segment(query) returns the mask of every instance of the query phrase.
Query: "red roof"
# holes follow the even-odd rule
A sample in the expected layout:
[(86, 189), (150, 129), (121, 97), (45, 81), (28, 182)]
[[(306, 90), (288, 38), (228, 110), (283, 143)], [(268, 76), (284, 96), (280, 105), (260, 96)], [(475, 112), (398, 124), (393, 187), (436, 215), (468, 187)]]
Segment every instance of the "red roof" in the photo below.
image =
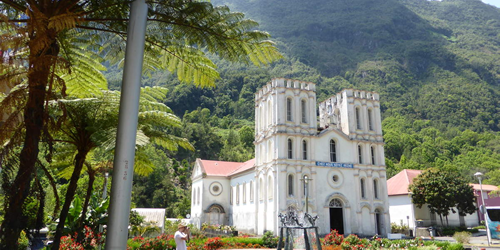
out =
[(256, 159), (253, 159), (243, 163), (239, 162), (216, 161), (210, 160), (205, 160), (197, 159), (203, 171), (208, 176), (229, 176), (238, 173), (242, 172), (253, 167)]
[(387, 181), (388, 196), (395, 195), (404, 195), (409, 193), (408, 188), (410, 184), (412, 184), (414, 178), (423, 172), (420, 170), (416, 170), (404, 169), (399, 173), (394, 176), (388, 180)]
[[(486, 192), (498, 190), (498, 187), (493, 185), (482, 184), (482, 187), (483, 191), (488, 191)], [(480, 190), (480, 184), (470, 184), (473, 188), (475, 190)]]
[[(409, 185), (413, 183), (413, 179), (423, 172), (420, 170), (414, 170), (404, 169), (399, 173), (388, 180), (387, 181), (388, 196), (395, 195), (405, 195), (409, 194)], [(496, 186), (483, 184), (482, 186), (484, 191), (491, 191), (496, 190), (499, 188)], [(480, 190), (480, 185), (471, 183), (470, 185), (472, 186), (474, 190)]]

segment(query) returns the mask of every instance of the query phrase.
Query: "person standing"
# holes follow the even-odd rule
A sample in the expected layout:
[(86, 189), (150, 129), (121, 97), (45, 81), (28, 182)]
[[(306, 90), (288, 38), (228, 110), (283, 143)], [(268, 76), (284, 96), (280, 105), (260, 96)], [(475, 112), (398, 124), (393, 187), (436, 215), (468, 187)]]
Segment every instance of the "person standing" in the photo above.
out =
[(189, 239), (189, 230), (186, 225), (185, 225), (181, 223), (178, 226), (178, 232), (177, 230), (174, 236), (174, 237), (176, 245), (176, 250), (187, 250), (187, 245), (186, 243)]

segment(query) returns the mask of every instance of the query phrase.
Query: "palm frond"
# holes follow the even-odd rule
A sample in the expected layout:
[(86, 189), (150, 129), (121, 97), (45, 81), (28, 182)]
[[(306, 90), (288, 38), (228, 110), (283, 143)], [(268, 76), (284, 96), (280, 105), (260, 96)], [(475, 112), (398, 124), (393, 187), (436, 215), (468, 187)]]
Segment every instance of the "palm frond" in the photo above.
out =
[(135, 155), (134, 172), (135, 173), (142, 176), (146, 176), (150, 174), (155, 168), (155, 166), (149, 158), (150, 157), (141, 150), (137, 150)]

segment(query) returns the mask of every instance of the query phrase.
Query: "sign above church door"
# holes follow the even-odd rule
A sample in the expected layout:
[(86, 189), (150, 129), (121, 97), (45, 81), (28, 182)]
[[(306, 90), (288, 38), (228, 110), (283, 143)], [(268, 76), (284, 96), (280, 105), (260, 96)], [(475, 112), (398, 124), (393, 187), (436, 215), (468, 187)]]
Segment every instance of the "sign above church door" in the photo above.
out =
[(353, 168), (353, 164), (340, 163), (328, 162), (321, 162), (317, 161), (316, 164), (316, 166), (329, 167), (349, 168)]

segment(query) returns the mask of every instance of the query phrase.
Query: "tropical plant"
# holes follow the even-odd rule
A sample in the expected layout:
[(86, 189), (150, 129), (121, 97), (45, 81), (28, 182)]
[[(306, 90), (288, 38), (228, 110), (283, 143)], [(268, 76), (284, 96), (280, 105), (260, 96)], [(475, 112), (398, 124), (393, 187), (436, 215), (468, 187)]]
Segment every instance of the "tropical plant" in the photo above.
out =
[[(15, 110), (8, 113), (8, 125), (17, 125), (4, 130), (5, 122), (1, 127), (0, 143), (7, 146), (2, 149), (2, 156), (10, 153), (13, 147), (22, 145), (16, 176), (9, 186), (6, 216), (1, 228), (1, 247), (9, 249), (15, 247), (15, 240), (24, 226), (20, 218), (22, 214), (22, 206), (29, 192), (39, 151), (38, 145), (47, 119), (46, 106), (49, 100), (56, 97), (56, 93), (65, 96), (65, 80), (58, 72), (70, 74), (72, 69), (71, 60), (74, 54), (66, 53), (70, 38), (77, 32), (86, 31), (91, 35), (87, 40), (88, 44), (99, 44), (104, 40), (108, 40), (108, 46), (101, 47), (107, 56), (115, 58), (116, 63), (123, 53), (123, 40), (126, 36), (127, 16), (130, 12), (129, 5), (119, 0), (106, 1), (104, 5), (101, 1), (85, 1), (77, 0), (42, 2), (32, 1), (3, 0), (0, 4), (2, 32), (3, 41), (1, 51), (8, 51), (6, 60), (2, 60), (2, 81), (14, 85), (24, 84), (20, 90), (13, 89), (9, 95), (18, 93), (18, 99), (5, 97), (1, 104)], [(149, 24), (146, 39), (146, 69), (164, 68), (176, 73), (180, 80), (202, 86), (212, 85), (219, 76), (214, 65), (207, 57), (207, 53), (213, 53), (224, 59), (262, 64), (268, 63), (280, 57), (273, 43), (267, 40), (269, 35), (254, 29), (258, 23), (244, 19), (243, 13), (231, 13), (227, 7), (214, 7), (210, 2), (177, 0), (166, 2), (148, 1), (148, 16)], [(20, 118), (11, 118), (22, 114), (22, 126), (12, 121)], [(14, 171), (14, 165), (5, 165), (6, 161), (1, 157), (2, 165)], [(59, 246), (58, 241), (54, 245), (55, 249)], [(12, 67), (22, 65), (26, 67)]]
[(153, 234), (161, 232), (161, 229), (152, 222), (145, 222), (139, 225), (135, 225), (131, 226), (130, 231), (130, 235), (134, 236), (147, 237)]
[[(119, 92), (113, 92), (106, 92), (101, 96), (97, 98), (60, 99), (54, 107), (56, 117), (58, 113), (62, 114), (58, 121), (51, 123), (54, 131), (54, 141), (70, 145), (75, 149), (68, 148), (63, 150), (65, 159), (68, 152), (74, 154), (73, 165), (68, 165), (60, 171), (60, 176), (68, 178), (68, 174), (70, 181), (66, 194), (65, 201), (59, 217), (59, 224), (56, 230), (55, 239), (63, 235), (64, 224), (69, 206), (75, 194), (79, 177), (85, 165), (89, 174), (89, 181), (83, 211), (85, 213), (92, 193), (94, 178), (100, 167), (94, 168), (90, 162), (86, 160), (89, 153), (98, 147), (102, 147), (106, 150), (110, 151), (114, 148), (115, 142), (116, 127), (118, 116), (118, 100)], [(160, 102), (166, 95), (166, 90), (158, 87), (152, 88), (147, 87), (142, 89), (142, 96), (140, 105), (138, 134), (136, 144), (139, 150), (136, 156), (136, 172), (143, 175), (151, 172), (154, 166), (141, 154), (141, 146), (151, 143), (159, 145), (171, 151), (176, 151), (179, 146), (188, 149), (193, 149), (187, 140), (168, 134), (168, 128), (174, 126), (180, 127), (180, 119), (171, 114), (170, 109)], [(85, 217), (81, 217), (80, 228), (83, 229)], [(79, 233), (78, 240), (83, 237)], [(108, 166), (104, 164), (101, 168)]]

